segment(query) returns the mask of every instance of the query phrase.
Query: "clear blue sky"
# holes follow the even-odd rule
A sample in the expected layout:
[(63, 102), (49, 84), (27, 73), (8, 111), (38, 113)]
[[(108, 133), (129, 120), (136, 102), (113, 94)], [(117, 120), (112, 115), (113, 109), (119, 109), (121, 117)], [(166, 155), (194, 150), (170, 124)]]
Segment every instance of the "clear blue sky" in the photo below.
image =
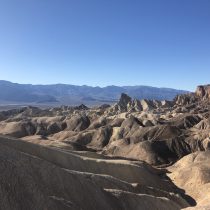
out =
[(81, 85), (85, 84), (94, 86), (119, 85), (148, 85), (160, 87), (169, 87), (192, 90), (199, 84), (210, 83), (210, 0), (0, 0), (0, 79), (9, 80), (14, 82), (38, 84), (64, 83)]

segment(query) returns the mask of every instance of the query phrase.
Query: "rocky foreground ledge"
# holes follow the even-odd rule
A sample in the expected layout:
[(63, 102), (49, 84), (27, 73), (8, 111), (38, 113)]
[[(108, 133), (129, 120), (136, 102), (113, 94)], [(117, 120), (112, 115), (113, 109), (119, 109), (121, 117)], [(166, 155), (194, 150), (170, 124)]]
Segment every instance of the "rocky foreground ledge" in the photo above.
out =
[(99, 209), (168, 209), (182, 209), (187, 208), (210, 209), (210, 122), (210, 86), (199, 86), (196, 91), (197, 92), (178, 96), (172, 101), (135, 100), (123, 93), (118, 103), (112, 106), (106, 105), (93, 108), (89, 108), (83, 105), (76, 107), (62, 107), (43, 110), (38, 108), (32, 107), (0, 112), (0, 174), (0, 209), (30, 209), (82, 209), (86, 210)]

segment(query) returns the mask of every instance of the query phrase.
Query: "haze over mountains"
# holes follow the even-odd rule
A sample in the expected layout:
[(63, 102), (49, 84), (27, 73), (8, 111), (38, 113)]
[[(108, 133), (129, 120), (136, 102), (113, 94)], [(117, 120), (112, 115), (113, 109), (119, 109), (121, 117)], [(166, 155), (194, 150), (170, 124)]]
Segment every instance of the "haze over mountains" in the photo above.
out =
[(77, 105), (83, 103), (89, 105), (94, 105), (104, 103), (112, 103), (117, 101), (122, 93), (125, 93), (134, 98), (141, 99), (169, 100), (172, 100), (176, 95), (186, 93), (187, 91), (168, 88), (159, 88), (147, 86), (116, 86), (98, 87), (70, 85), (65, 84), (43, 85), (39, 85), (23, 84), (13, 83), (8, 81), (0, 80), (0, 102), (5, 104), (12, 103), (22, 104), (23, 103), (58, 104), (62, 104)]

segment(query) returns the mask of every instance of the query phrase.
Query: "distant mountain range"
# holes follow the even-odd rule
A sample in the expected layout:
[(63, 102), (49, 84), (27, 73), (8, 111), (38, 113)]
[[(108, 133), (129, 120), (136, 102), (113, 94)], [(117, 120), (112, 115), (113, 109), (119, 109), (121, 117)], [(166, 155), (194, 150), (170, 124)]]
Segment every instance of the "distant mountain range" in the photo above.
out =
[(0, 103), (3, 104), (13, 103), (20, 104), (34, 103), (41, 104), (60, 104), (77, 105), (83, 103), (89, 105), (93, 105), (105, 103), (113, 103), (120, 98), (121, 93), (125, 93), (134, 98), (141, 99), (172, 100), (176, 95), (186, 93), (187, 91), (168, 88), (159, 88), (147, 86), (111, 86), (103, 87), (80, 86), (63, 84), (45, 85), (41, 85), (21, 84), (13, 83), (8, 81), (0, 80)]

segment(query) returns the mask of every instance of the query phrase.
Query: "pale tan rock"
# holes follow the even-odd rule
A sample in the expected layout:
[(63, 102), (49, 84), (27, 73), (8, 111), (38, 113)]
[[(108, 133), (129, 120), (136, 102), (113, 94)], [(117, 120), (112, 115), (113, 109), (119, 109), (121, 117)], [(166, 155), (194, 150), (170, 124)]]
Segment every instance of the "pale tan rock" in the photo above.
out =
[(177, 186), (185, 190), (187, 194), (191, 196), (192, 198), (196, 200), (198, 206), (202, 206), (210, 204), (210, 166), (209, 161), (210, 163), (210, 151), (206, 151), (204, 152), (196, 152), (184, 157), (180, 160), (174, 165), (168, 168), (169, 172), (168, 175)]

